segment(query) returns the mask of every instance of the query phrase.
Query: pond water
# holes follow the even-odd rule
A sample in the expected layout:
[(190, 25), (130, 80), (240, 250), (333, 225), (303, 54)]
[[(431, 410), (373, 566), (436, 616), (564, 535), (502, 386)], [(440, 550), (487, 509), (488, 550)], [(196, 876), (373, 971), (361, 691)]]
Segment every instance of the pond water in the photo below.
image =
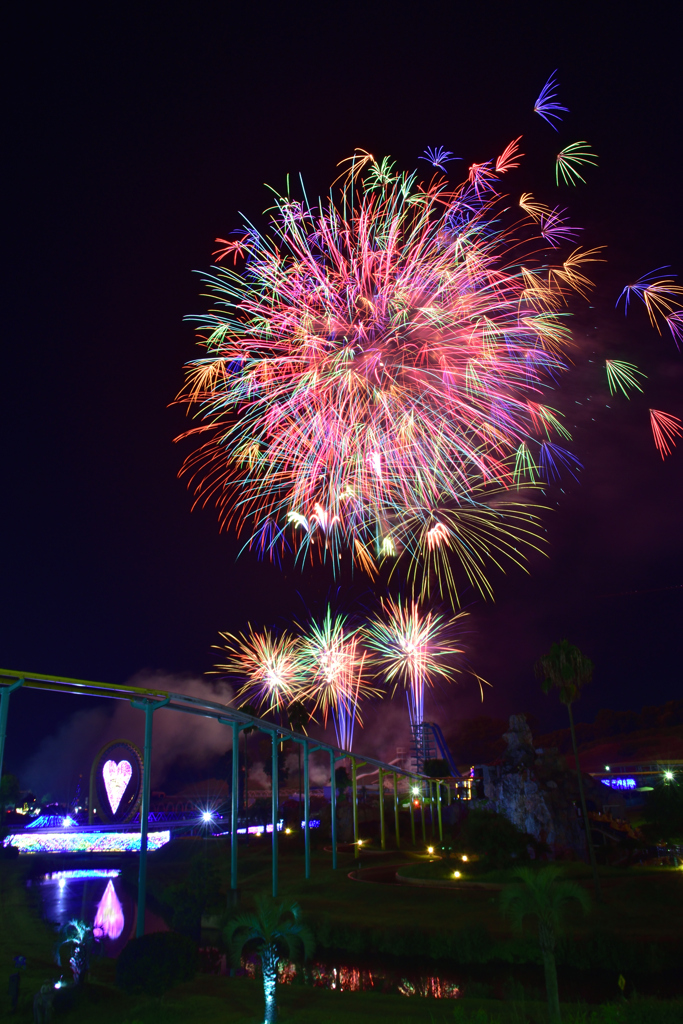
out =
[[(71, 920), (77, 919), (93, 926), (94, 937), (105, 956), (116, 958), (131, 937), (135, 936), (137, 921), (137, 903), (121, 882), (119, 869), (101, 868), (65, 870), (50, 872), (28, 883), (38, 890), (42, 917), (57, 928)], [(145, 922), (145, 931), (157, 931), (168, 930), (163, 919), (147, 910)]]
[[(462, 995), (502, 999), (544, 998), (543, 970), (540, 965), (493, 964), (460, 966), (418, 959), (403, 963), (397, 958), (373, 956), (356, 959), (353, 954), (331, 953), (315, 956), (304, 968), (282, 960), (279, 969), (279, 981), (284, 984), (304, 984), (336, 991), (375, 991), (419, 998), (456, 999)], [(43, 918), (58, 927), (73, 919), (81, 920), (93, 926), (96, 941), (103, 955), (116, 958), (136, 932), (137, 910), (134, 894), (124, 885), (117, 868), (56, 870), (28, 882), (38, 896)], [(604, 971), (576, 971), (561, 968), (558, 972), (562, 999), (580, 999), (590, 1003), (616, 998), (616, 974)], [(681, 993), (681, 982), (678, 972), (663, 971), (640, 976), (637, 981), (638, 991), (667, 998)], [(226, 957), (217, 949), (207, 946), (202, 950), (202, 969), (212, 973), (227, 973)], [(169, 930), (162, 918), (148, 910), (145, 916), (145, 932)], [(256, 958), (248, 958), (238, 973), (257, 979), (260, 975)]]
[[(418, 996), (435, 998), (454, 999), (462, 994), (461, 986), (450, 972), (435, 974), (434, 970), (416, 968), (398, 967), (394, 964), (388, 966), (378, 961), (372, 966), (359, 967), (339, 960), (322, 961), (317, 958), (303, 967), (282, 960), (278, 966), (279, 982), (283, 984), (301, 983), (340, 992), (375, 991), (386, 993), (397, 993), (407, 997)], [(251, 958), (243, 962), (243, 971), (251, 978), (259, 977), (259, 968), (255, 959)]]

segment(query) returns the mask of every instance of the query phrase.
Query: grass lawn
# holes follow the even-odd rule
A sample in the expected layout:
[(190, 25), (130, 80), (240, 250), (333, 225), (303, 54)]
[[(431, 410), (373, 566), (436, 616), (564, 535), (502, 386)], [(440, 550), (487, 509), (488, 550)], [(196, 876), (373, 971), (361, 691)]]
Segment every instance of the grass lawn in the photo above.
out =
[[(114, 984), (115, 962), (103, 959), (93, 962), (91, 981), (79, 1002), (63, 1018), (84, 1024), (200, 1024), (219, 1021), (228, 1024), (257, 1024), (262, 1018), (263, 997), (260, 982), (247, 979), (202, 975), (169, 991), (161, 1001), (124, 995)], [(295, 984), (277, 989), (282, 1024), (296, 1021), (305, 1024), (365, 1024), (384, 1020), (444, 1024), (546, 1024), (544, 1002), (508, 1002), (469, 998), (438, 1000), (371, 992), (337, 992)], [(440, 892), (351, 881), (343, 869), (335, 875), (325, 865), (326, 855), (315, 856), (313, 879), (307, 884), (301, 878), (299, 857), (282, 857), (282, 888), (301, 898), (304, 908), (319, 913), (321, 902), (330, 913), (349, 922), (402, 924), (408, 912), (427, 926), (457, 926), (478, 916), (500, 927), (496, 909), (485, 899)], [(0, 862), (0, 961), (5, 967), (2, 983), (4, 994), (14, 954), (26, 955), (28, 966), (22, 977), (22, 995), (15, 1021), (32, 1021), (32, 997), (41, 984), (60, 973), (53, 960), (54, 932), (40, 919), (35, 890), (27, 890), (24, 883), (28, 862), (24, 860)], [(222, 858), (226, 849), (187, 843), (153, 862), (157, 886), (177, 876), (183, 865), (196, 854)], [(644, 873), (622, 883), (627, 893), (634, 884), (641, 905), (643, 883), (656, 903), (646, 923), (651, 932), (654, 916), (670, 904), (672, 891), (670, 877)], [(245, 860), (244, 904), (249, 903), (249, 894), (264, 889), (270, 876), (267, 852), (256, 847)], [(566, 1005), (566, 1021), (589, 1024), (590, 1016), (576, 1016), (576, 1007)], [(660, 1022), (676, 1021), (674, 1007), (661, 1004)], [(631, 1015), (623, 1020), (660, 1024), (649, 1010), (645, 1017)], [(7, 1015), (7, 997), (3, 994), (0, 1005), (3, 1018)], [(683, 878), (675, 877), (675, 884), (683, 883)]]
[[(357, 865), (352, 854), (340, 853), (338, 871), (331, 870), (331, 854), (313, 849), (311, 879), (305, 881), (303, 857), (296, 836), (281, 837), (279, 865), (279, 894), (298, 899), (305, 913), (316, 920), (327, 919), (341, 926), (436, 932), (474, 927), (486, 929), (493, 938), (512, 937), (513, 933), (498, 911), (498, 891), (482, 889), (452, 888), (447, 889), (357, 881), (348, 878)], [(637, 941), (681, 940), (683, 933), (683, 868), (602, 868), (604, 904), (595, 903), (588, 919), (571, 912), (567, 922), (577, 935), (614, 934)], [(149, 857), (149, 889), (158, 896), (166, 885), (183, 877), (188, 862), (195, 857), (209, 857), (219, 866), (224, 890), (229, 889), (229, 845), (224, 842), (186, 839), (169, 844)], [(239, 882), (241, 907), (249, 907), (254, 894), (271, 888), (270, 839), (263, 838), (239, 849)], [(403, 873), (435, 879), (464, 868), (463, 863), (431, 861), (426, 855), (404, 851), (383, 856), (363, 855), (362, 869), (393, 865)], [(581, 863), (566, 864), (567, 877), (576, 879), (592, 889), (590, 867)], [(511, 883), (511, 870), (471, 876), (475, 882)], [(131, 863), (131, 882), (137, 868)]]

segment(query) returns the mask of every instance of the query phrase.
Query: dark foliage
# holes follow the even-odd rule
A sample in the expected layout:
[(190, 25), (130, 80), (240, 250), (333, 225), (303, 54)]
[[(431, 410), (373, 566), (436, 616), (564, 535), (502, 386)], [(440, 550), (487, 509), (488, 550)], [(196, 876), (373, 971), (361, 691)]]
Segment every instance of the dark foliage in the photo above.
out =
[(0, 807), (4, 813), (6, 807), (10, 806), (14, 807), (19, 800), (20, 796), (20, 787), (18, 778), (14, 774), (4, 773), (0, 780)]
[(335, 774), (336, 788), (338, 789), (340, 796), (343, 796), (345, 792), (351, 785), (351, 781), (347, 769), (343, 766), (335, 769)]
[(454, 845), (460, 852), (476, 855), (482, 868), (486, 870), (503, 868), (529, 858), (528, 846), (537, 847), (535, 839), (520, 830), (502, 814), (474, 808), (454, 829)]
[(198, 967), (198, 953), (196, 944), (189, 937), (172, 932), (148, 934), (130, 941), (119, 956), (116, 967), (116, 984), (129, 994), (141, 992), (150, 996), (158, 997), (178, 982), (192, 980)]
[[(286, 760), (290, 753), (289, 744), (285, 750), (285, 745), (278, 748), (277, 760), (278, 762), (278, 786), (283, 789), (287, 782), (289, 775), (289, 770), (286, 765)], [(265, 774), (272, 780), (272, 755), (270, 752), (270, 744), (268, 744), (263, 766)], [(262, 748), (265, 748), (265, 744), (262, 744)]]
[(683, 787), (673, 781), (657, 786), (647, 797), (643, 818), (643, 832), (652, 842), (683, 843)]
[(442, 778), (450, 776), (451, 772), (447, 761), (443, 759), (434, 758), (432, 759), (427, 759), (424, 764), (424, 774), (431, 778)]
[(195, 940), (199, 941), (201, 926), (201, 916), (207, 908), (218, 905), (220, 897), (220, 877), (216, 866), (202, 859), (194, 861), (190, 866), (187, 877), (184, 881), (167, 887), (162, 894), (162, 902), (169, 910), (170, 924), (174, 930)]

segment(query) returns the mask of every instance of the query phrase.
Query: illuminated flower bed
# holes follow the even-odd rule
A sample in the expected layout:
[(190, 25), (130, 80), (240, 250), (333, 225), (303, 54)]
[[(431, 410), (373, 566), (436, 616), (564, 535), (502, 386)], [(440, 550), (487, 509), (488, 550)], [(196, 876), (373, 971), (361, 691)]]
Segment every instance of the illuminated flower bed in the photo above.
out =
[[(7, 835), (3, 845), (17, 847), (21, 853), (113, 853), (138, 852), (140, 848), (140, 834), (131, 832), (82, 832), (66, 831), (27, 834)], [(155, 851), (170, 841), (170, 831), (149, 832), (147, 846), (149, 851)]]

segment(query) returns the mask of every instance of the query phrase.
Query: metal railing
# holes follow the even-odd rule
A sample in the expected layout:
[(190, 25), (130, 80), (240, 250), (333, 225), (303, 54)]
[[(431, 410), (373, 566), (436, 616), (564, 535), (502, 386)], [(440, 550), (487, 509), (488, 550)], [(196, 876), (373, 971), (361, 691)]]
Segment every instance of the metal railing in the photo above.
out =
[[(310, 830), (310, 755), (317, 752), (326, 752), (330, 763), (331, 846), (333, 870), (337, 868), (337, 837), (335, 764), (342, 760), (351, 761), (354, 843), (359, 841), (357, 767), (368, 765), (378, 769), (381, 793), (381, 844), (386, 848), (383, 780), (393, 778), (393, 796), (396, 842), (400, 847), (399, 810), (399, 779), (408, 781), (410, 791), (418, 789), (424, 801), (428, 787), (430, 808), (436, 804), (441, 834), (442, 789), (445, 785), (450, 803), (450, 786), (442, 780), (431, 779), (414, 771), (389, 764), (367, 755), (361, 756), (248, 714), (227, 704), (155, 688), (145, 688), (0, 669), (0, 776), (2, 771), (10, 694), (20, 687), (128, 701), (145, 714), (145, 731), (140, 829), (141, 834), (138, 885), (138, 908), (144, 908), (146, 899), (147, 838), (149, 819), (153, 713), (163, 707), (169, 710), (208, 718), (230, 727), (232, 734), (231, 825), (231, 889), (236, 892), (238, 885), (238, 842), (239, 734), (245, 728), (256, 729), (271, 736), (272, 770), (272, 893), (275, 898), (278, 892), (278, 750), (283, 741), (290, 740), (303, 746), (303, 757), (305, 879), (310, 879), (311, 865)], [(144, 932), (144, 911), (138, 910), (138, 935)], [(412, 798), (410, 804), (412, 842), (416, 843)], [(424, 802), (422, 820), (424, 832)], [(432, 785), (437, 791), (432, 796)]]

